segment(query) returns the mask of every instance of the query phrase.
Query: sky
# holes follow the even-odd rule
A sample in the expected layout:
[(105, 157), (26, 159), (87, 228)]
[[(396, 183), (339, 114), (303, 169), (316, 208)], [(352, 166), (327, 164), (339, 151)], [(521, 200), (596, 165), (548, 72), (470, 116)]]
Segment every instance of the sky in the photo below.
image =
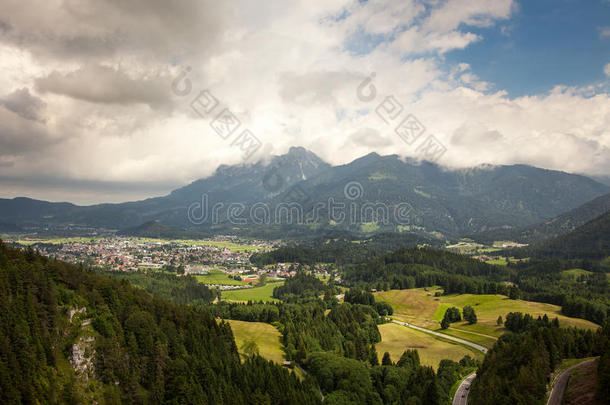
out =
[[(433, 160), (449, 169), (520, 163), (592, 176), (610, 176), (610, 0), (264, 0), (187, 0), (171, 2), (164, 0), (0, 0), (0, 195), (0, 199), (19, 196), (84, 204), (136, 200), (165, 194), (196, 179), (212, 175), (219, 164), (248, 164), (287, 152), (291, 146), (304, 146), (331, 164), (343, 164), (370, 152)], [(427, 156), (429, 141), (439, 153)]]

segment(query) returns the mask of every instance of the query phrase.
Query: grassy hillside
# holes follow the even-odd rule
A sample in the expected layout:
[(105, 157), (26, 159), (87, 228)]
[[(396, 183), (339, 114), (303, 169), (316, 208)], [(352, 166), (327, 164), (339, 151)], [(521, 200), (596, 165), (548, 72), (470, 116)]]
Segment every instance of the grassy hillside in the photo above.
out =
[(219, 270), (212, 270), (206, 275), (195, 275), (194, 277), (200, 282), (205, 284), (228, 285), (248, 285), (248, 283), (241, 281), (235, 280), (228, 277), (227, 273), (223, 272)]
[[(423, 289), (393, 290), (379, 292), (375, 293), (376, 300), (384, 301), (393, 306), (395, 317), (425, 327), (435, 330), (440, 328), (440, 322), (447, 308), (455, 306), (461, 309), (468, 304), (474, 308), (478, 318), (478, 323), (474, 325), (469, 325), (465, 322), (452, 323), (452, 328), (463, 331), (482, 334), (497, 337), (506, 332), (504, 328), (495, 324), (499, 315), (504, 318), (508, 312), (519, 312), (528, 313), (534, 316), (547, 314), (551, 318), (558, 317), (562, 326), (575, 326), (580, 328), (595, 329), (599, 328), (594, 323), (580, 319), (567, 317), (560, 314), (561, 307), (555, 305), (519, 300), (511, 300), (507, 297), (502, 295), (480, 295), (466, 294), (435, 297), (434, 293), (439, 290), (430, 287), (427, 292)], [(474, 340), (472, 335), (468, 340)], [(450, 329), (446, 333), (452, 334)], [(466, 337), (464, 334), (458, 337)]]
[(257, 345), (261, 356), (269, 360), (280, 363), (284, 360), (284, 354), (282, 350), (280, 341), (281, 335), (279, 331), (270, 324), (259, 322), (249, 322), (234, 320), (228, 320), (234, 335), (236, 344), (241, 355), (242, 353), (241, 349), (243, 344), (249, 340), (253, 340)]
[(389, 323), (378, 326), (382, 338), (381, 342), (376, 344), (376, 348), (380, 362), (384, 352), (389, 352), (392, 359), (395, 363), (406, 349), (417, 349), (422, 365), (433, 366), (436, 370), (439, 364), (442, 359), (448, 359), (458, 361), (466, 355), (469, 355), (474, 358), (482, 358), (482, 354), (479, 352), (461, 345), (437, 338), (431, 335), (400, 325), (393, 323)]
[(589, 276), (593, 274), (591, 271), (589, 271), (582, 269), (574, 268), (576, 269), (571, 269), (562, 271), (561, 274), (562, 278), (573, 279), (577, 279), (584, 276)]

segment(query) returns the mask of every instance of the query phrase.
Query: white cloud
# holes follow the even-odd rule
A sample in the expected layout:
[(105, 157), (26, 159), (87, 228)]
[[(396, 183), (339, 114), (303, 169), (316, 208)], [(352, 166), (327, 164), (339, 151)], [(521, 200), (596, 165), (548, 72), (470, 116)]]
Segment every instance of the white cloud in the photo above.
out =
[(457, 31), (441, 32), (424, 32), (418, 27), (413, 27), (399, 34), (393, 43), (392, 49), (405, 54), (422, 54), (428, 52), (437, 52), (441, 55), (451, 50), (459, 49), (463, 49), (472, 43), (477, 41), (481, 38), (475, 34), (467, 32), (465, 33)]
[(609, 77), (610, 77), (610, 63), (609, 63), (605, 65), (604, 70), (605, 74)]
[(496, 20), (508, 18), (516, 4), (511, 0), (496, 0), (492, 1), (486, 0), (449, 0), (440, 7), (433, 10), (426, 24), (427, 29), (438, 31), (451, 31), (457, 29), (461, 24), (479, 27), (487, 27), (493, 25)]
[[(393, 95), (404, 107), (404, 113), (412, 113), (449, 148), (442, 162), (460, 168), (483, 163), (526, 163), (557, 169), (595, 174), (610, 173), (610, 99), (598, 89), (557, 88), (552, 93), (512, 99), (479, 78), (466, 64), (447, 65), (443, 55), (483, 39), (468, 28), (486, 26), (509, 19), (516, 4), (512, 1), (455, 1), (331, 0), (323, 1), (287, 0), (215, 2), (194, 0), (173, 4), (163, 0), (46, 2), (6, 1), (6, 20), (1, 19), (0, 84), (9, 103), (1, 107), (0, 160), (3, 175), (14, 179), (4, 195), (29, 192), (36, 197), (59, 194), (24, 181), (28, 178), (59, 178), (66, 200), (90, 201), (109, 199), (109, 191), (95, 184), (159, 184), (134, 189), (129, 198), (149, 196), (150, 190), (167, 189), (210, 174), (220, 164), (241, 163), (241, 154), (209, 127), (210, 119), (202, 119), (192, 112), (190, 103), (200, 90), (207, 89), (264, 143), (264, 153), (284, 153), (293, 145), (306, 146), (331, 163), (343, 163), (373, 150), (383, 154), (414, 155), (414, 148), (404, 143), (373, 111), (385, 96)], [(189, 65), (192, 69), (188, 77), (192, 86), (191, 94), (182, 97), (171, 93), (171, 80)], [(374, 71), (377, 98), (369, 104), (355, 97), (358, 85)], [(366, 50), (353, 41), (359, 36), (369, 42)], [(23, 117), (32, 115), (43, 119), (34, 122)], [(127, 198), (123, 188), (116, 192)], [(70, 193), (69, 184), (79, 189)]]

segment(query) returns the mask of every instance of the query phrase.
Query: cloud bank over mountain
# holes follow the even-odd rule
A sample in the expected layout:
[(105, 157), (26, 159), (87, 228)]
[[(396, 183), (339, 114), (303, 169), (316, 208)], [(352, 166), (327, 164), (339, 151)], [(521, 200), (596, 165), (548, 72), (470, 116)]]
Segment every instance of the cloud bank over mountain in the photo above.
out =
[[(0, 182), (4, 197), (22, 196), (79, 202), (118, 201), (162, 194), (178, 185), (210, 175), (220, 164), (236, 164), (244, 158), (234, 141), (246, 127), (263, 144), (249, 161), (286, 152), (292, 144), (306, 146), (331, 164), (345, 163), (368, 152), (418, 157), (417, 142), (409, 144), (394, 129), (410, 113), (447, 149), (437, 162), (450, 167), (520, 163), (592, 175), (610, 174), (610, 101), (607, 80), (579, 86), (559, 84), (549, 92), (513, 97), (505, 90), (481, 79), (467, 62), (454, 63), (447, 55), (486, 42), (486, 33), (498, 30), (510, 36), (511, 21), (522, 12), (516, 0), (426, 1), (354, 0), (308, 1), (287, 0), (214, 2), (210, 0), (160, 1), (53, 1), (44, 2), (5, 0), (0, 25), (0, 147)], [(241, 122), (239, 130), (224, 139), (209, 125), (225, 107)], [(191, 106), (204, 89), (219, 105), (202, 118)], [(369, 101), (358, 96), (358, 88), (375, 73), (366, 90), (374, 89), (375, 97)], [(395, 110), (383, 120), (384, 103), (390, 95)], [(598, 40), (610, 41), (601, 26)]]

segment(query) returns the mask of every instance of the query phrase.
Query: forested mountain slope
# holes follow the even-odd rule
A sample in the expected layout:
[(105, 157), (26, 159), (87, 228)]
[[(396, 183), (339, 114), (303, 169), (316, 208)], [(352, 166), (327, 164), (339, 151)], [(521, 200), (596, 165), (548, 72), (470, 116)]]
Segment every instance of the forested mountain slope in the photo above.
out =
[(191, 307), (179, 306), (151, 296), (126, 282), (116, 281), (52, 259), (10, 248), (0, 242), (0, 403), (134, 403), (151, 404), (166, 403), (211, 404), (270, 404), (319, 403), (319, 393), (310, 385), (305, 386), (292, 374), (279, 366), (256, 356), (241, 363), (229, 324), (218, 321), (206, 312)]
[(472, 236), (476, 240), (487, 243), (491, 243), (497, 240), (513, 240), (526, 243), (533, 243), (539, 241), (556, 237), (568, 233), (590, 221), (610, 211), (610, 194), (605, 194), (569, 211), (549, 220), (522, 228), (500, 229), (482, 232)]
[(601, 259), (610, 255), (610, 210), (604, 214), (592, 220), (568, 233), (541, 243), (534, 248), (534, 254), (547, 256), (575, 258)]

